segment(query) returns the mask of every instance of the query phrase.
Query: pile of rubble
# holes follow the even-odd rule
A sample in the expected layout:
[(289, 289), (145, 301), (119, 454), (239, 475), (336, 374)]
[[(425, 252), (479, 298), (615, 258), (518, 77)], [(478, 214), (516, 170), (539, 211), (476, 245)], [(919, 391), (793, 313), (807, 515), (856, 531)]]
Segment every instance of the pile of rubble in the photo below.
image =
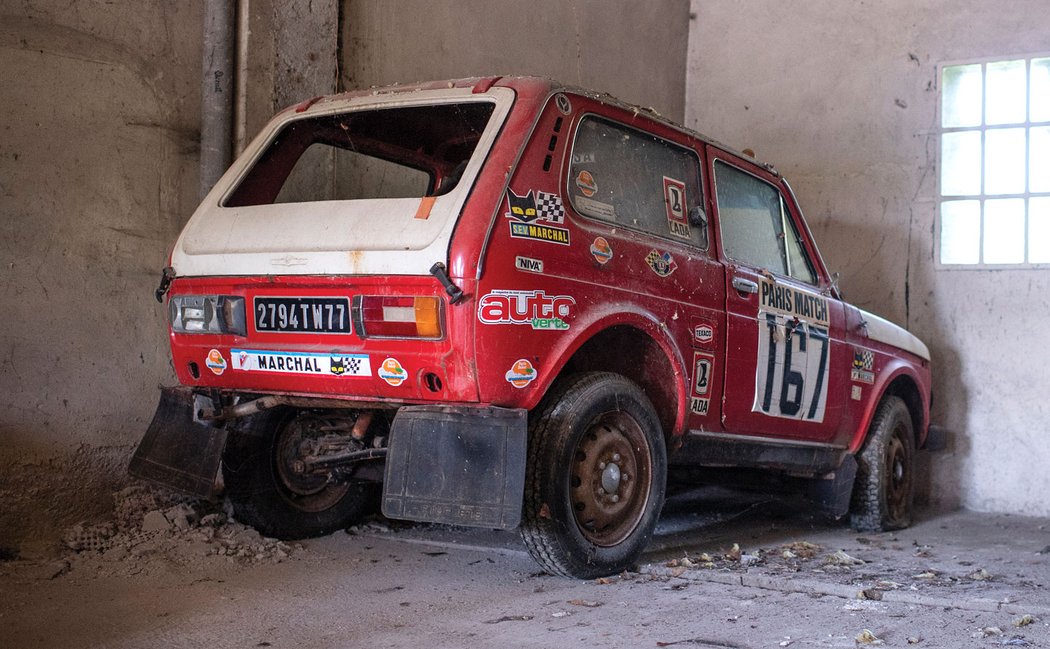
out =
[(158, 555), (178, 565), (214, 556), (242, 564), (281, 562), (302, 547), (263, 537), (254, 530), (234, 521), (219, 503), (192, 499), (137, 484), (115, 494), (115, 513), (113, 521), (96, 524), (81, 523), (70, 528), (63, 535), (64, 546), (75, 554), (75, 558), (96, 558), (106, 562), (123, 562)]

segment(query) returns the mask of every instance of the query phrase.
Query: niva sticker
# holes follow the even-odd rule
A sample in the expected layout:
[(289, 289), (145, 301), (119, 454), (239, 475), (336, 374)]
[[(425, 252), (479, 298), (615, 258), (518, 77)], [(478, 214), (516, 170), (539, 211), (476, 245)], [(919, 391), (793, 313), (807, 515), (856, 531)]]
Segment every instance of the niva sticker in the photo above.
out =
[(523, 388), (530, 384), (537, 376), (536, 370), (528, 359), (519, 359), (513, 364), (511, 369), (505, 375), (505, 379), (516, 388)]
[(535, 273), (542, 274), (544, 269), (544, 265), (542, 260), (520, 256), (516, 256), (515, 261), (515, 267), (519, 270)]
[(379, 377), (392, 386), (396, 387), (401, 385), (407, 378), (407, 372), (395, 358), (386, 358), (382, 363), (377, 373)]

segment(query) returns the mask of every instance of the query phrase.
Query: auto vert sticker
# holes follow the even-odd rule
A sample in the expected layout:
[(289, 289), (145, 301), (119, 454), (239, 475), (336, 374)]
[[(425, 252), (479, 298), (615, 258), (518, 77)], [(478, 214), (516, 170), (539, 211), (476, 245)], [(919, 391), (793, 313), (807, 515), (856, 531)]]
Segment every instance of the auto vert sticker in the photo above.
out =
[(478, 313), (479, 322), (489, 325), (529, 325), (535, 330), (567, 330), (571, 326), (566, 322), (576, 301), (573, 297), (566, 295), (549, 295), (541, 290), (534, 291), (502, 290), (496, 289), (479, 298)]
[(759, 309), (757, 314), (758, 346), (755, 395), (752, 410), (771, 416), (817, 422), (823, 422), (827, 399), (828, 369), (830, 365), (829, 312), (827, 299), (818, 295), (763, 279), (759, 287)]

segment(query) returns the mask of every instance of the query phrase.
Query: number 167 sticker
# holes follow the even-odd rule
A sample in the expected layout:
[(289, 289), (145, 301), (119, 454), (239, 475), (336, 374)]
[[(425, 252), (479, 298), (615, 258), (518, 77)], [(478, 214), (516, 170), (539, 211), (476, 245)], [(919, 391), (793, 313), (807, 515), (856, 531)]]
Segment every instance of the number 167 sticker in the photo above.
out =
[(772, 416), (821, 423), (823, 419), (826, 406), (830, 343), (827, 328), (774, 313), (761, 311), (758, 315), (758, 354), (755, 398), (752, 410)]

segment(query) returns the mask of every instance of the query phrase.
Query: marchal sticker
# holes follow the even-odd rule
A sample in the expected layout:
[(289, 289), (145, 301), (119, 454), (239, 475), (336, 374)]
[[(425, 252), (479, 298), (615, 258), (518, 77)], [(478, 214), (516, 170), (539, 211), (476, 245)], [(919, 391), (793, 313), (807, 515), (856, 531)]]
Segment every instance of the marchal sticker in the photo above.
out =
[(379, 377), (392, 386), (396, 387), (402, 384), (407, 378), (407, 372), (395, 358), (386, 358), (382, 363), (377, 373)]
[(654, 249), (650, 251), (646, 258), (646, 262), (653, 271), (660, 277), (666, 277), (670, 275), (677, 269), (677, 265), (672, 256), (669, 252), (661, 252)]
[(318, 353), (234, 349), (231, 352), (233, 369), (240, 371), (322, 375), (348, 377), (364, 377), (371, 376), (370, 358), (365, 354)]
[(590, 253), (599, 264), (604, 265), (610, 261), (613, 257), (613, 251), (608, 241), (603, 237), (600, 236), (595, 239), (590, 248)]
[(216, 349), (211, 349), (206, 357), (205, 364), (215, 375), (222, 375), (227, 367), (227, 362), (222, 355), (221, 352)]
[(511, 369), (505, 375), (505, 379), (516, 388), (524, 388), (534, 380), (537, 376), (536, 371), (528, 359), (519, 359), (513, 364)]

